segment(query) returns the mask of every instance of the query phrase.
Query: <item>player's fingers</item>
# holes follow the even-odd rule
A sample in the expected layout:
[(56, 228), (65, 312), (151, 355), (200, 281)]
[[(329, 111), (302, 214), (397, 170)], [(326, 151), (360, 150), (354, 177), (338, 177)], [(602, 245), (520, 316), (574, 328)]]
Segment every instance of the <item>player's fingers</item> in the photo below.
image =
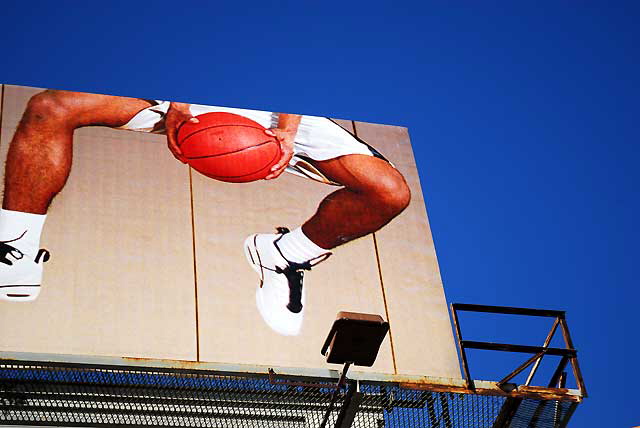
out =
[(265, 177), (265, 180), (270, 180), (276, 178), (283, 172), (285, 168), (281, 167), (279, 167), (279, 168), (275, 170), (271, 170), (270, 174)]
[(177, 142), (177, 127), (168, 127), (166, 134), (167, 138), (168, 147), (171, 152), (176, 159), (183, 163), (187, 163), (182, 155), (182, 152)]
[(264, 132), (273, 137), (275, 137), (276, 141), (282, 142), (285, 140), (286, 134), (281, 131), (282, 130), (276, 129), (268, 129)]
[(268, 179), (273, 179), (277, 178), (284, 173), (286, 169), (286, 165), (283, 166), (283, 167), (275, 171), (265, 178)]
[(265, 180), (271, 180), (279, 177), (284, 170), (285, 169), (283, 169), (270, 173), (267, 177), (266, 175)]
[(169, 149), (174, 157), (182, 163), (186, 163), (186, 161), (182, 154), (179, 152), (178, 152), (176, 147), (169, 145)]
[(167, 135), (168, 145), (171, 151), (176, 154), (181, 155), (182, 153), (177, 143), (177, 139), (176, 132), (172, 130), (167, 130)]
[(167, 146), (170, 151), (175, 158), (183, 163), (185, 163), (185, 162), (182, 157), (181, 152), (180, 154), (177, 148), (177, 147), (168, 142)]
[(264, 178), (267, 180), (274, 179), (278, 177), (285, 171), (287, 166), (288, 166), (289, 162), (293, 156), (293, 152), (287, 153), (280, 159), (278, 163), (271, 168), (271, 173)]
[(175, 129), (177, 135), (177, 132), (180, 128), (183, 125), (188, 122), (193, 123), (199, 123), (199, 119), (186, 113), (183, 113), (178, 119)]
[(175, 153), (173, 153), (173, 156), (179, 161), (184, 164), (186, 164), (187, 163), (185, 159), (179, 155)]
[(271, 169), (272, 172), (283, 168), (287, 166), (289, 162), (293, 155), (293, 151), (292, 151), (285, 147), (281, 146), (282, 154), (279, 160)]
[(188, 122), (195, 123), (199, 123), (199, 120), (196, 118), (187, 114), (183, 114), (179, 116), (178, 115), (177, 119), (172, 122), (173, 126), (171, 127), (171, 131), (177, 139), (177, 135), (179, 130), (184, 124)]

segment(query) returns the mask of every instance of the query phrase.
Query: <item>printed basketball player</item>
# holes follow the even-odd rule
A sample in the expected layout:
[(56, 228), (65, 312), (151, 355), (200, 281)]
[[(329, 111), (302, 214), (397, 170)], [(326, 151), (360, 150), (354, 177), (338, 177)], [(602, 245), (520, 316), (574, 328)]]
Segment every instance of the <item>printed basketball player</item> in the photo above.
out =
[(327, 118), (196, 105), (64, 91), (44, 91), (31, 98), (9, 147), (6, 165), (3, 206), (0, 215), (0, 300), (16, 302), (33, 301), (39, 294), (44, 264), (49, 258), (48, 251), (39, 249), (41, 233), (51, 201), (63, 188), (71, 170), (73, 136), (74, 130), (85, 126), (97, 126), (166, 134), (169, 149), (178, 160), (184, 162), (176, 137), (179, 126), (188, 121), (197, 122), (197, 115), (214, 111), (224, 111), (239, 114), (258, 122), (267, 129), (266, 133), (277, 138), (281, 145), (282, 157), (272, 168), (266, 179), (275, 179), (286, 171), (342, 187), (321, 200), (316, 213), (294, 231), (279, 227), (276, 234), (256, 234), (247, 238), (244, 245), (247, 259), (260, 277), (256, 300), (259, 311), (265, 322), (275, 331), (284, 335), (298, 335), (302, 325), (305, 301), (304, 272), (327, 258), (335, 247), (378, 230), (403, 211), (410, 201), (410, 191), (402, 175), (376, 151), (347, 132)]

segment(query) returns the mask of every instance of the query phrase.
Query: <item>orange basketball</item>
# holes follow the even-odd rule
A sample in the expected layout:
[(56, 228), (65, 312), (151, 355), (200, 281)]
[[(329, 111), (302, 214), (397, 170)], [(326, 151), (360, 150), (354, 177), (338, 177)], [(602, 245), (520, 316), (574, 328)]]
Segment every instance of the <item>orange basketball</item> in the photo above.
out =
[(228, 182), (249, 182), (265, 178), (270, 172), (271, 167), (281, 158), (281, 152), (280, 145), (274, 137), (265, 134), (265, 128), (258, 123), (243, 116), (224, 112), (212, 112), (197, 116), (199, 123), (185, 122), (178, 131), (178, 141), (181, 150), (188, 164), (200, 173), (217, 180)]

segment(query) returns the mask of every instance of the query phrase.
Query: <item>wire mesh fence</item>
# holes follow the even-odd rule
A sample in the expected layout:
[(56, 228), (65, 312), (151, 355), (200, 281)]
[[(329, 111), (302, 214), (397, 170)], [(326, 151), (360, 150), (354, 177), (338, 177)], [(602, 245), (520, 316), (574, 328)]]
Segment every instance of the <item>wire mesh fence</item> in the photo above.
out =
[(515, 428), (554, 427), (564, 426), (568, 420), (571, 402), (565, 402), (528, 399), (522, 399), (514, 413), (507, 416), (504, 409), (507, 398), (499, 396), (488, 396), (447, 392), (436, 392), (414, 389), (392, 385), (387, 386), (364, 384), (359, 385), (364, 396), (353, 426), (359, 428), (370, 428), (441, 427), (446, 428), (461, 427), (511, 427)]
[(0, 425), (22, 425), (156, 427), (322, 427), (386, 428), (391, 427), (564, 427), (573, 409), (571, 402), (512, 398), (422, 390), (392, 383), (350, 381), (342, 388), (337, 388), (335, 379), (296, 379), (317, 384), (310, 386), (272, 383), (266, 373), (223, 373), (210, 371), (86, 365), (61, 363), (43, 363), (0, 360)]

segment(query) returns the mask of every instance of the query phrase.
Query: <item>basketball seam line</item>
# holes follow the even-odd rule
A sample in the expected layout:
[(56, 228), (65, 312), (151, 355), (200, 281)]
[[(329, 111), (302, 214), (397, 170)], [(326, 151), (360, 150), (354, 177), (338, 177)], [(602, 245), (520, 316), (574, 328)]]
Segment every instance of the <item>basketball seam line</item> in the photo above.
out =
[[(213, 128), (226, 127), (226, 126), (241, 127), (255, 129), (259, 130), (263, 132), (267, 129), (265, 128), (259, 127), (246, 125), (236, 124), (226, 124), (222, 125), (218, 125), (208, 126), (204, 128), (196, 130), (193, 132), (184, 137), (184, 138), (183, 142), (190, 138), (194, 135), (208, 130)], [(178, 137), (180, 137), (179, 134)]]
[(219, 157), (233, 154), (241, 152), (245, 150), (260, 147), (266, 145), (264, 144), (272, 143), (276, 143), (277, 145), (277, 141), (270, 140), (257, 144), (258, 145), (249, 146), (229, 152), (212, 155), (198, 156), (193, 157), (185, 156), (185, 159), (193, 160), (209, 158)]
[[(266, 164), (268, 165), (264, 167), (252, 172), (242, 175), (233, 176), (231, 175), (208, 175), (201, 172), (194, 167), (192, 165), (192, 168), (201, 173), (209, 177), (214, 179), (233, 178), (240, 178), (245, 177), (262, 172), (263, 171), (271, 166), (270, 164)], [(275, 157), (269, 162), (273, 162), (273, 160), (277, 158)]]

